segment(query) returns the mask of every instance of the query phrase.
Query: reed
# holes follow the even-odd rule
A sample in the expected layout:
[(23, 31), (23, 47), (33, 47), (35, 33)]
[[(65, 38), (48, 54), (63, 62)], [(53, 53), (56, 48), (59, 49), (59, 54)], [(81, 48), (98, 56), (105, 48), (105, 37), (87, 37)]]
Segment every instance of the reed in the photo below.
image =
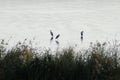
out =
[[(56, 54), (53, 55), (51, 50), (46, 50), (39, 52), (33, 51), (36, 49), (34, 49), (28, 45), (22, 44), (18, 44), (13, 48), (9, 49), (11, 50), (6, 51), (4, 44), (1, 44), (2, 47), (0, 47), (1, 52), (0, 53), (1, 57), (0, 58), (0, 80), (120, 80), (120, 61), (119, 63), (120, 56), (118, 56), (119, 52), (119, 47), (120, 49), (119, 43), (115, 44), (116, 45), (111, 45), (108, 43), (102, 43), (98, 42), (94, 44), (91, 44), (89, 48), (83, 51), (76, 52), (72, 47), (67, 48), (60, 51), (56, 51)], [(40, 55), (35, 55), (38, 54)]]

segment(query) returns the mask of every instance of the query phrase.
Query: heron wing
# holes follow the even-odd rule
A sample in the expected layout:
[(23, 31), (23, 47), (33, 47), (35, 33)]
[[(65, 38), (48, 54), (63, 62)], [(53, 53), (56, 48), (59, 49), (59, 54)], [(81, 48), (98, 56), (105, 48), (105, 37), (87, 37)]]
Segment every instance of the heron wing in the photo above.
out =
[(61, 34), (58, 34), (55, 39), (58, 39), (60, 35)]
[(56, 44), (59, 44), (58, 40), (57, 42), (56, 40)]
[(53, 38), (52, 36), (50, 40), (51, 40), (52, 42)]
[(50, 33), (52, 37), (53, 35), (53, 33), (50, 29)]

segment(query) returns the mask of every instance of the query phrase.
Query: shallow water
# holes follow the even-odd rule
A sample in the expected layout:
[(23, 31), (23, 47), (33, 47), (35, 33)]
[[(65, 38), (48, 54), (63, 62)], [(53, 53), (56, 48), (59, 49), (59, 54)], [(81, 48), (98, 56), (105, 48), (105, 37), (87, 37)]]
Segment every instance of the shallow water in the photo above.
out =
[[(72, 46), (77, 44), (78, 47), (84, 47), (88, 46), (90, 42), (94, 42), (97, 40), (103, 42), (103, 41), (120, 40), (120, 26), (120, 1), (118, 0), (78, 0), (72, 1), (62, 0), (61, 2), (52, 0), (53, 1), (36, 1), (38, 0), (32, 1), (34, 0), (26, 1), (22, 0), (20, 1), (16, 0), (8, 1), (9, 0), (3, 1), (1, 0), (0, 3), (1, 4), (0, 11), (0, 38), (8, 40), (11, 36), (12, 37), (9, 42), (10, 45), (14, 45), (17, 41), (22, 41), (26, 38), (28, 38), (28, 40), (32, 40), (35, 43), (34, 46), (50, 47), (53, 48), (58, 47), (54, 40), (51, 44), (50, 42), (50, 38), (51, 38), (49, 31), (52, 30), (54, 34), (55, 35), (60, 34), (59, 43), (60, 41), (59, 47), (63, 47), (69, 46), (72, 45)], [(80, 37), (80, 33), (83, 29), (84, 33), (84, 37), (83, 42), (81, 42)]]

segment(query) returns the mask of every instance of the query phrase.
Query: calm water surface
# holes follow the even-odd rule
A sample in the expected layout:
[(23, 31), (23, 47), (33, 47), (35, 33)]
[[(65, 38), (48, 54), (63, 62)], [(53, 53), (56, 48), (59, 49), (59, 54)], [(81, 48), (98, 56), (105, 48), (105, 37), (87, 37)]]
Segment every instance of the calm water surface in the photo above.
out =
[[(4, 39), (8, 40), (11, 36), (12, 37), (9, 42), (10, 45), (14, 45), (17, 41), (22, 41), (26, 38), (33, 41), (35, 46), (49, 47), (53, 48), (57, 47), (57, 46), (54, 40), (51, 44), (50, 41), (50, 36), (51, 38), (49, 31), (52, 30), (54, 34), (55, 35), (60, 34), (59, 41), (60, 42), (59, 47), (64, 47), (77, 44), (78, 47), (84, 47), (88, 46), (90, 42), (94, 42), (97, 40), (102, 41), (100, 42), (107, 41), (116, 40), (120, 40), (120, 36), (119, 38), (120, 32), (120, 1), (118, 0), (91, 0), (68, 1), (64, 1), (58, 2), (60, 1), (54, 1), (54, 0), (50, 2), (36, 1), (26, 1), (22, 0), (22, 1), (15, 0), (9, 1), (3, 1), (1, 0), (0, 3), (0, 39)], [(84, 36), (83, 43), (81, 43), (80, 36), (80, 31), (84, 30)]]

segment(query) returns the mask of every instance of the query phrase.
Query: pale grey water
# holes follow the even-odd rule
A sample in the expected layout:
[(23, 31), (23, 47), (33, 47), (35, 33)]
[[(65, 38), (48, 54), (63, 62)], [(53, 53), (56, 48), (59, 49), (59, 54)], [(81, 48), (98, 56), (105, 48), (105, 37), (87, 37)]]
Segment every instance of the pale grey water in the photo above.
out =
[[(88, 46), (90, 42), (95, 42), (96, 40), (100, 41), (104, 42), (102, 41), (120, 40), (120, 36), (119, 38), (120, 32), (120, 1), (118, 0), (78, 0), (72, 1), (74, 0), (67, 1), (69, 0), (55, 1), (56, 0), (49, 1), (45, 0), (47, 1), (40, 0), (42, 1), (34, 0), (29, 0), (31, 1), (24, 0), (18, 1), (20, 0), (15, 0), (7, 1), (9, 0), (4, 1), (0, 0), (0, 39), (5, 39), (7, 40), (12, 36), (11, 40), (9, 41), (11, 46), (12, 45), (18, 41), (23, 41), (26, 37), (30, 40), (35, 39), (34, 43), (37, 43), (36, 46), (48, 47), (55, 48), (56, 46), (55, 42), (54, 42), (50, 44), (50, 37), (49, 30), (52, 30), (56, 36), (59, 33), (61, 35), (59, 39), (60, 44), (59, 47), (64, 47), (77, 44), (79, 48), (80, 47), (84, 47)], [(80, 38), (80, 31), (84, 30), (84, 38), (83, 43), (81, 43)]]

